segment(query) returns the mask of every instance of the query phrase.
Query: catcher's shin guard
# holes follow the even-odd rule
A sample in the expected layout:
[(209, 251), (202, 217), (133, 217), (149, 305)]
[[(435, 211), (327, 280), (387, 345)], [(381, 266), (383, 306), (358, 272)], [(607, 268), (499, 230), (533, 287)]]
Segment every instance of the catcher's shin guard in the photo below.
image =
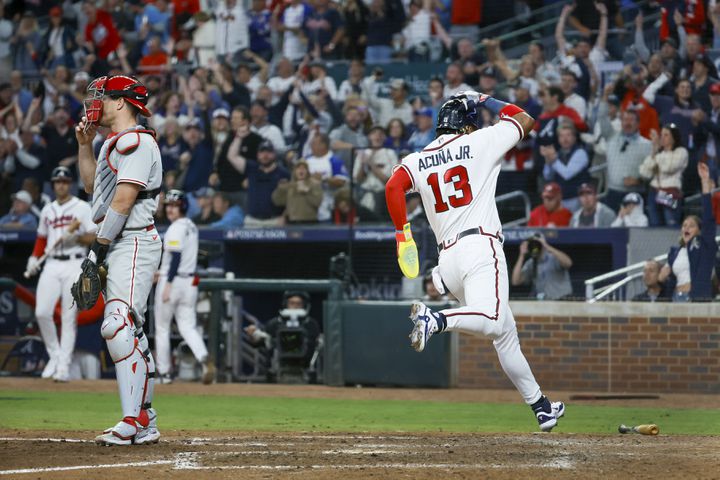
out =
[(139, 342), (136, 336), (134, 323), (128, 313), (128, 308), (124, 303), (117, 301), (110, 301), (105, 308), (105, 318), (101, 327), (101, 334), (106, 341), (109, 353), (115, 364), (116, 374), (123, 416), (136, 418), (140, 415), (141, 409), (146, 400), (146, 395), (148, 384), (148, 363), (139, 346)]
[(156, 374), (156, 368), (154, 358), (150, 349), (147, 337), (143, 332), (142, 328), (138, 328), (137, 332), (138, 346), (146, 360), (148, 368), (147, 373), (147, 387), (145, 397), (145, 405), (143, 409), (150, 408), (147, 406), (152, 404), (154, 393), (154, 382)]

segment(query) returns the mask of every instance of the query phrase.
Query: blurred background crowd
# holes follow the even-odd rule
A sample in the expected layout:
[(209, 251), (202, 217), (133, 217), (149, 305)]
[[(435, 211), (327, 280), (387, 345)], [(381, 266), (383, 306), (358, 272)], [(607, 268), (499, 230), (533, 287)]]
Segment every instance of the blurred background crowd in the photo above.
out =
[[(163, 160), (165, 189), (180, 188), (191, 195), (190, 214), (198, 224), (224, 228), (314, 223), (387, 222), (383, 187), (394, 165), (408, 152), (418, 151), (433, 139), (437, 110), (447, 96), (471, 88), (517, 104), (537, 119), (536, 132), (505, 157), (502, 170), (523, 174), (536, 207), (527, 220), (529, 226), (587, 227), (680, 225), (688, 198), (697, 200), (702, 189), (697, 164), (707, 164), (715, 188), (720, 147), (720, 82), (713, 52), (720, 47), (720, 6), (713, 0), (612, 0), (592, 1), (472, 0), (130, 0), (74, 1), (6, 0), (0, 4), (0, 208), (0, 225), (29, 227), (50, 193), (49, 174), (56, 165), (75, 166), (77, 153), (73, 125), (81, 118), (86, 87), (94, 77), (109, 74), (136, 75), (151, 93), (149, 126), (156, 130)], [(411, 82), (414, 65), (433, 65), (434, 74)], [(410, 216), (422, 221), (422, 209), (417, 198), (408, 197)], [(410, 75), (391, 77), (384, 70), (403, 62)], [(715, 192), (714, 215), (720, 222), (720, 196)], [(108, 132), (100, 132), (97, 149)]]

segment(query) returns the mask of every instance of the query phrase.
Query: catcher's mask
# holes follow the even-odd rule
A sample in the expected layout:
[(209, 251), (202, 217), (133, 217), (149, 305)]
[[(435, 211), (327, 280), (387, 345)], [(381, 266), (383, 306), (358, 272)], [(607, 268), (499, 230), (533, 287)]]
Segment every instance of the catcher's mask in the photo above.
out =
[(143, 116), (149, 117), (151, 114), (146, 105), (149, 96), (146, 87), (136, 79), (121, 75), (116, 76), (105, 76), (97, 78), (88, 85), (87, 90), (87, 96), (84, 101), (85, 115), (87, 119), (87, 124), (96, 124), (101, 120), (103, 112), (103, 97), (107, 96), (114, 99), (121, 98), (128, 102), (138, 109)]

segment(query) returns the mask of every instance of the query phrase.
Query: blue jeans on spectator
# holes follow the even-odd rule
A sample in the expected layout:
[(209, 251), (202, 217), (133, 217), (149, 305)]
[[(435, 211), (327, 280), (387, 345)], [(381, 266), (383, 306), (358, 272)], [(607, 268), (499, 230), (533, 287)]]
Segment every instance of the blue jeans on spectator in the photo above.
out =
[(679, 226), (682, 212), (681, 205), (681, 200), (678, 200), (678, 204), (676, 208), (672, 208), (656, 203), (657, 190), (651, 188), (648, 196), (647, 205), (649, 222), (650, 226)]
[(391, 62), (391, 58), (393, 50), (391, 46), (379, 45), (375, 45), (373, 46), (369, 46), (366, 48), (365, 59), (365, 64), (386, 64)]

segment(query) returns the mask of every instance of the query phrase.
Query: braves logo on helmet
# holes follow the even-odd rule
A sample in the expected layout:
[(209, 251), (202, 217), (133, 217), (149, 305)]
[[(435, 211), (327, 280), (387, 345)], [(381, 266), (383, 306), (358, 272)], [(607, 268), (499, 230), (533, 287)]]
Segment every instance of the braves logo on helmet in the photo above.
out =
[(91, 82), (87, 89), (88, 97), (84, 100), (85, 114), (87, 120), (87, 124), (97, 123), (101, 120), (103, 112), (103, 97), (107, 96), (113, 98), (123, 98), (129, 103), (136, 107), (143, 116), (149, 117), (151, 114), (146, 105), (149, 97), (146, 87), (140, 83), (137, 79), (122, 75), (115, 76), (106, 76), (100, 77)]
[(167, 192), (164, 202), (166, 205), (171, 204), (179, 205), (181, 211), (184, 215), (187, 211), (188, 207), (188, 200), (186, 194), (180, 190), (174, 189)]
[(60, 181), (72, 181), (72, 176), (71, 172), (69, 168), (64, 166), (59, 166), (54, 168), (51, 174), (51, 182)]

